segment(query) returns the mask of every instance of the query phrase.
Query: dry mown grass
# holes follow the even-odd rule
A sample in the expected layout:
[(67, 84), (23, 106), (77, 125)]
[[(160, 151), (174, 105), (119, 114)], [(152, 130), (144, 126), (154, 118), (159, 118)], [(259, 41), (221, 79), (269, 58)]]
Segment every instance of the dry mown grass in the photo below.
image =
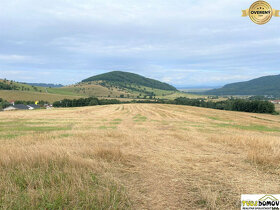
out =
[(275, 105), (276, 111), (280, 111), (280, 104), (277, 104)]
[[(88, 209), (125, 209), (129, 207), (129, 201), (122, 187), (113, 181), (110, 177), (103, 174), (103, 162), (90, 158), (80, 158), (73, 150), (72, 154), (58, 143), (51, 143), (48, 134), (39, 134), (34, 142), (29, 140), (33, 137), (28, 135), (23, 137), (14, 144), (6, 144), (0, 148), (0, 189), (1, 193), (0, 208), (7, 209), (67, 209), (71, 208)], [(107, 149), (106, 154), (111, 153)], [(90, 156), (90, 152), (86, 155)]]
[(56, 209), (60, 208), (97, 209), (239, 209), (241, 193), (278, 193), (280, 189), (279, 185), (280, 137), (280, 116), (220, 111), (195, 107), (149, 104), (119, 105), (47, 110), (4, 112), (0, 113), (0, 208)]

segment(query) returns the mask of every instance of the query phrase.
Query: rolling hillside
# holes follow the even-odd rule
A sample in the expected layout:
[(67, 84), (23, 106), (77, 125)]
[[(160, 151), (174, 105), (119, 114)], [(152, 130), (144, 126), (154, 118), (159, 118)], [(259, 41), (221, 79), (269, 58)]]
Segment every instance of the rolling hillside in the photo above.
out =
[[(183, 97), (196, 98), (201, 96), (190, 94), (178, 91), (176, 88), (166, 83), (151, 79), (136, 74), (125, 72), (115, 71), (91, 77), (82, 81), (82, 82), (72, 85), (61, 87), (42, 87), (47, 85), (46, 84), (32, 83), (33, 85), (24, 84), (5, 80), (0, 80), (0, 98), (7, 100), (22, 100), (25, 98), (31, 100), (44, 100), (52, 102), (66, 98), (71, 99), (85, 97), (114, 98), (130, 100), (128, 99), (174, 99), (178, 97)], [(36, 84), (41, 86), (33, 86)]]
[(0, 98), (1, 98), (7, 101), (41, 101), (39, 100), (46, 101), (52, 103), (56, 101), (59, 101), (65, 99), (77, 99), (82, 97), (80, 96), (71, 95), (59, 94), (54, 94), (43, 92), (37, 92), (25, 91), (5, 90), (0, 90)]
[(70, 95), (77, 95), (85, 97), (102, 97), (115, 98), (119, 98), (121, 94), (127, 97), (128, 91), (123, 91), (115, 87), (111, 87), (109, 88), (101, 85), (97, 82), (91, 82), (89, 83), (80, 83), (73, 85), (63, 87), (59, 88), (49, 88), (47, 89), (49, 93), (59, 94)]
[(82, 97), (77, 94), (66, 94), (62, 92), (61, 93), (57, 93), (49, 91), (52, 88), (48, 88), (31, 85), (12, 81), (0, 79), (0, 98), (1, 98), (8, 101), (14, 101), (18, 100), (23, 101), (35, 101), (40, 100), (47, 101), (51, 103), (52, 103), (59, 100), (68, 99), (75, 99), (80, 98)]
[(1, 193), (0, 206), (4, 209), (189, 209), (240, 209), (240, 195), (268, 192), (272, 194), (279, 194), (280, 125), (279, 116), (216, 110), (195, 107), (154, 104), (125, 104), (117, 105), (61, 109), (8, 112), (0, 112), (0, 187)]
[(280, 75), (275, 75), (273, 76), (268, 76), (262, 77), (248, 81), (229, 84), (224, 86), (224, 87), (217, 89), (215, 89), (204, 92), (204, 94), (211, 95), (267, 95), (280, 96)]
[(173, 99), (177, 97), (198, 97), (195, 95), (189, 94), (178, 91), (176, 88), (168, 84), (155, 80), (144, 77), (136, 74), (126, 72), (115, 71), (107, 73), (98, 75), (84, 80), (81, 82), (74, 85), (67, 86), (60, 88), (56, 88), (48, 89), (48, 92), (53, 93), (61, 93), (71, 95), (91, 96), (98, 97), (108, 98), (147, 99), (153, 99), (157, 98), (164, 99)]
[(130, 85), (141, 86), (143, 86), (156, 89), (172, 91), (178, 90), (174, 87), (166, 83), (161, 82), (156, 80), (147, 78), (133, 73), (117, 71), (113, 71), (113, 72), (106, 73), (91, 77), (84, 80), (82, 82), (102, 81), (107, 82), (107, 84), (117, 85), (121, 87), (130, 87)]
[(8, 80), (4, 79), (0, 79), (0, 90), (7, 90), (22, 91), (39, 92), (45, 92), (45, 88), (37, 86), (25, 84)]

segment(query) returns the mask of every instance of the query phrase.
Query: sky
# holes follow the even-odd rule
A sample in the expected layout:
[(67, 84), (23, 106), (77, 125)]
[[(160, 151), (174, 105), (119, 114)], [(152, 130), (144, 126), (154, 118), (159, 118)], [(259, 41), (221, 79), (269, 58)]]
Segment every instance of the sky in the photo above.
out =
[[(280, 18), (273, 17), (269, 23), (264, 25), (256, 25), (247, 17), (241, 17), (241, 10), (248, 9), (254, 1), (249, 0), (123, 0), (0, 0), (0, 78), (24, 82), (58, 83), (66, 85), (76, 83), (90, 76), (111, 71), (128, 71), (169, 83), (177, 87), (220, 86), (231, 82), (244, 81), (262, 76), (279, 74), (280, 56)], [(280, 9), (280, 0), (270, 0), (269, 2), (274, 9)]]

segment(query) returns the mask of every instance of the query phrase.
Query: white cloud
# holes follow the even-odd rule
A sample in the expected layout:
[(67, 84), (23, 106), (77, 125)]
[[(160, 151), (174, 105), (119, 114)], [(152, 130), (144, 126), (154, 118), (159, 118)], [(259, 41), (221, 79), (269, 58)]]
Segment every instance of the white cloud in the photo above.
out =
[[(279, 28), (278, 19), (274, 17), (268, 25), (260, 26), (253, 24), (248, 18), (241, 18), (241, 10), (249, 7), (252, 2), (251, 0), (218, 0), (214, 1), (200, 0), (140, 0), (42, 0), (2, 0), (0, 4), (0, 72), (5, 71), (7, 77), (15, 78), (9, 70), (27, 71), (24, 73), (35, 75), (33, 80), (40, 80), (40, 74), (33, 73), (47, 71), (51, 73), (46, 77), (51, 82), (57, 78), (56, 73), (68, 75), (60, 78), (66, 83), (73, 81), (73, 77), (77, 79), (112, 70), (126, 70), (152, 77), (176, 84), (186, 84), (212, 82), (225, 82), (241, 80), (266, 73), (268, 74), (277, 72), (280, 39), (278, 34)], [(278, 0), (270, 0), (271, 5), (277, 9), (280, 5)]]
[(43, 63), (43, 61), (42, 59), (35, 56), (20, 55), (14, 54), (0, 54), (0, 63), (6, 63), (10, 64), (21, 63), (25, 64), (28, 63)]

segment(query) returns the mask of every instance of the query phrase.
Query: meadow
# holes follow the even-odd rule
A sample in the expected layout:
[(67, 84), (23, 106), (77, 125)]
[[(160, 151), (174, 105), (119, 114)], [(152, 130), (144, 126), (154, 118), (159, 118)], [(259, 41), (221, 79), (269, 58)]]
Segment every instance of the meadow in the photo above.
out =
[(58, 94), (54, 94), (43, 92), (36, 92), (26, 91), (6, 90), (0, 90), (0, 98), (1, 98), (8, 101), (17, 101), (15, 100), (24, 101), (41, 101), (39, 100), (47, 101), (51, 103), (65, 99), (77, 99), (82, 97), (83, 96), (68, 95)]
[(116, 209), (240, 209), (240, 194), (274, 194), (279, 193), (280, 169), (280, 117), (273, 115), (233, 112), (194, 107), (157, 104), (122, 104), (116, 105), (24, 111), (0, 112), (0, 208), (7, 209)]
[(123, 98), (131, 98), (138, 99), (149, 98), (149, 93), (154, 93), (155, 98), (164, 99), (174, 99), (180, 97), (196, 98), (205, 97), (205, 96), (191, 94), (183, 92), (177, 91), (164, 90), (147, 87), (144, 86), (131, 84), (127, 85), (123, 84), (124, 85), (123, 89), (122, 87), (116, 88), (118, 87), (110, 87), (110, 83), (105, 86), (100, 85), (100, 82), (91, 82), (87, 83), (84, 83), (68, 86), (61, 88), (49, 88), (47, 89), (49, 93), (69, 95), (75, 95), (90, 96), (106, 98), (120, 98), (120, 95), (123, 95)]
[(280, 104), (275, 104), (275, 107), (276, 111), (280, 112)]

